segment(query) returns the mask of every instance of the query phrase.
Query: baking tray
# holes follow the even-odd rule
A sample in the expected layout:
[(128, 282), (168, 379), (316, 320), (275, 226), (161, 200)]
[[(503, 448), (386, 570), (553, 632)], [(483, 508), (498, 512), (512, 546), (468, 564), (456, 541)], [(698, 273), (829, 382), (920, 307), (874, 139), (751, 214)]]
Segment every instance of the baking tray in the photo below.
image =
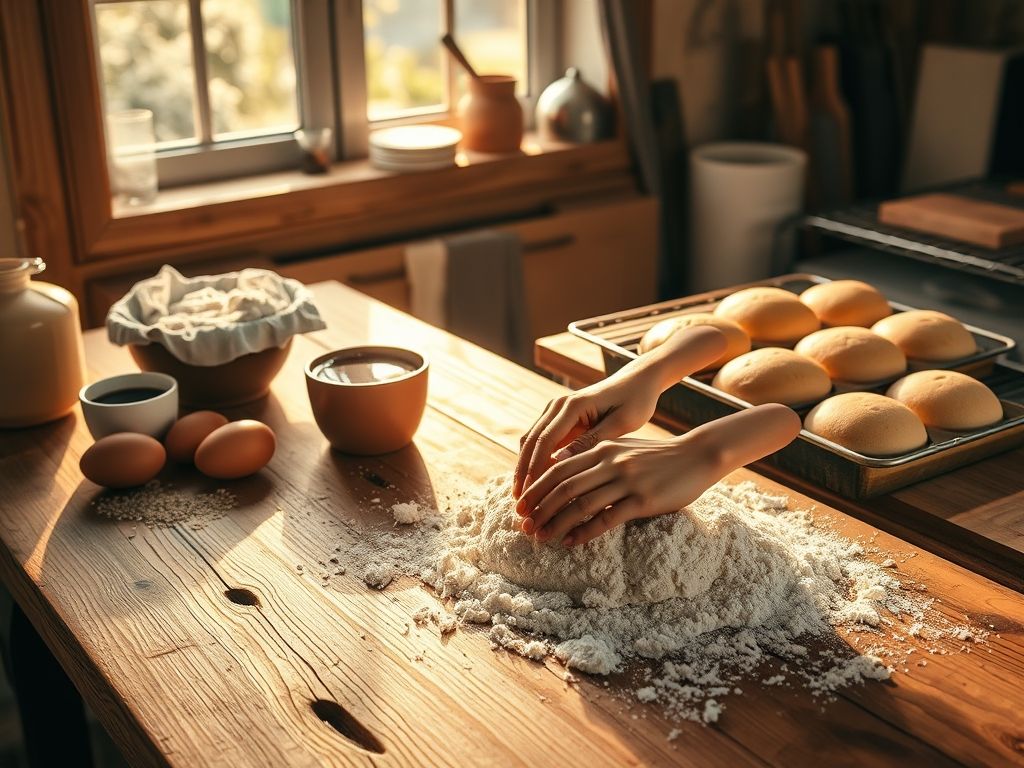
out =
[[(942, 367), (967, 372), (985, 382), (999, 397), (1004, 409), (1004, 420), (990, 427), (964, 434), (929, 429), (930, 444), (909, 454), (888, 458), (867, 457), (804, 430), (790, 445), (765, 460), (773, 464), (849, 498), (864, 498), (886, 493), (973, 462), (1024, 443), (1024, 371), (998, 359), (1016, 346), (1012, 339), (973, 326), (965, 325), (978, 343), (978, 353), (943, 365), (907, 361), (911, 370)], [(757, 285), (772, 285), (798, 293), (814, 284), (828, 282), (827, 278), (809, 274), (792, 274), (570, 323), (569, 332), (601, 347), (607, 374), (613, 373), (638, 356), (637, 346), (644, 333), (659, 321), (675, 316), (713, 309), (722, 298), (738, 290)], [(688, 425), (700, 424), (753, 406), (710, 385), (713, 373), (687, 377), (667, 390), (659, 400), (659, 409)], [(895, 312), (915, 308), (890, 301)], [(813, 404), (797, 411), (804, 416)], [(874, 391), (884, 391), (884, 384)]]

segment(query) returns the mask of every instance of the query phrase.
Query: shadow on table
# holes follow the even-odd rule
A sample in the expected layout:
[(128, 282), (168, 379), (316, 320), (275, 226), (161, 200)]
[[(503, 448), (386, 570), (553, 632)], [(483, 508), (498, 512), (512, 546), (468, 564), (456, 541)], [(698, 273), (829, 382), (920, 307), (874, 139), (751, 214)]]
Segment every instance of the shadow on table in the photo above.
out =
[[(639, 763), (676, 760), (677, 750), (706, 755), (708, 762), (730, 761), (735, 764), (774, 762), (795, 765), (814, 765), (827, 755), (826, 764), (861, 765), (959, 765), (977, 759), (986, 764), (1011, 764), (1014, 760), (1011, 745), (1021, 734), (1006, 733), (993, 738), (994, 718), (988, 722), (965, 716), (973, 706), (958, 707), (931, 681), (951, 675), (938, 664), (918, 668), (921, 651), (908, 657), (886, 657), (885, 663), (900, 667), (889, 680), (868, 680), (815, 696), (793, 673), (802, 660), (767, 656), (760, 665), (734, 684), (722, 695), (710, 696), (725, 707), (717, 722), (705, 723), (667, 717), (668, 701), (663, 696), (649, 705), (637, 702), (635, 689), (649, 684), (651, 668), (657, 678), (662, 662), (631, 661), (623, 670), (606, 678), (577, 673), (582, 726), (618, 739)], [(813, 654), (818, 645), (849, 652), (850, 659), (858, 655), (842, 636), (833, 633), (811, 644)], [(703, 708), (703, 700), (697, 699), (694, 713), (699, 718)], [(686, 662), (685, 656), (674, 656), (665, 661)]]
[(16, 498), (22, 498), (26, 487), (31, 486), (32, 491), (48, 490), (56, 482), (57, 471), (67, 451), (79, 421), (78, 411), (73, 412), (58, 420), (38, 426), (18, 429), (0, 429), (0, 464), (3, 468), (3, 480), (10, 492), (17, 494)]
[[(38, 544), (32, 556), (40, 562), (38, 582), (58, 584), (66, 582), (75, 563), (81, 561), (82, 588), (101, 588), (95, 581), (102, 574), (107, 591), (121, 585), (135, 596), (106, 601), (106, 609), (131, 613), (150, 600), (158, 599), (181, 586), (170, 571), (174, 569), (173, 559), (194, 560), (197, 553), (206, 559), (212, 570), (211, 580), (223, 580), (214, 563), (275, 511), (270, 498), (274, 491), (274, 481), (263, 472), (238, 480), (227, 481), (208, 478), (191, 466), (168, 462), (156, 478), (159, 487), (175, 496), (165, 508), (158, 494), (147, 488), (119, 490), (104, 489), (82, 478)], [(201, 495), (214, 494), (223, 488), (235, 497), (235, 507), (219, 517), (203, 504)], [(47, 436), (44, 445), (50, 456), (59, 442), (65, 448), (74, 429), (74, 417)], [(183, 495), (197, 505), (194, 515), (183, 510)], [(266, 412), (281, 409), (276, 404), (263, 402), (260, 408)], [(152, 546), (140, 546), (142, 539), (153, 537)], [(105, 514), (98, 507), (106, 506)]]
[(25, 427), (18, 429), (0, 429), (0, 434), (3, 438), (0, 442), (0, 461), (33, 450), (41, 451), (58, 468), (66, 453), (79, 421), (78, 407), (67, 416), (35, 427)]
[[(424, 532), (416, 526), (396, 526), (392, 511), (393, 505), (407, 503), (416, 504), (428, 510), (436, 510), (438, 503), (426, 462), (415, 444), (382, 456), (367, 457), (342, 454), (329, 448), (324, 441), (318, 460), (309, 473), (306, 492), (309, 502), (332, 521), (331, 532), (335, 538), (327, 553), (326, 566), (331, 574), (345, 567), (345, 573), (331, 579), (331, 588), (343, 592), (365, 592), (370, 588), (363, 579), (366, 563), (365, 553), (353, 557), (353, 550), (359, 547), (371, 531), (378, 535), (388, 533), (398, 537), (419, 537)], [(286, 515), (286, 525), (309, 526), (309, 515), (297, 511)], [(387, 570), (388, 553), (381, 553), (379, 564)], [(391, 584), (387, 591), (403, 588), (397, 584)]]

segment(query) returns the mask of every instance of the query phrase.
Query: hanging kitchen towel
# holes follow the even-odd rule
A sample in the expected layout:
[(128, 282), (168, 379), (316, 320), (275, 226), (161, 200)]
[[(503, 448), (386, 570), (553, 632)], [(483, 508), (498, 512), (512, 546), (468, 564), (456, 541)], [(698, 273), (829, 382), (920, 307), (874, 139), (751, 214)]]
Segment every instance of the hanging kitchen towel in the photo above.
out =
[(446, 302), (447, 328), (453, 333), (521, 364), (530, 364), (532, 343), (527, 326), (522, 254), (519, 238), (514, 234), (489, 230), (480, 230), (447, 238), (447, 287)]
[(447, 247), (440, 238), (410, 244), (405, 248), (404, 257), (407, 277), (410, 285), (410, 307), (412, 315), (437, 327), (445, 328), (447, 321), (445, 306), (447, 271)]

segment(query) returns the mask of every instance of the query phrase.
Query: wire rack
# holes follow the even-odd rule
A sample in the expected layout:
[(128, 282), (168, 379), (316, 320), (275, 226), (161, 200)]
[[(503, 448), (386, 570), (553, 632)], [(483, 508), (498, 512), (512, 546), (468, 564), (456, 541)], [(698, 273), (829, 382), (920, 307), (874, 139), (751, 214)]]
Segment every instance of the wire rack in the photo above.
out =
[[(878, 220), (876, 203), (852, 206), (822, 214), (805, 216), (801, 223), (805, 229), (821, 232), (848, 241), (923, 261), (935, 263), (1016, 284), (1024, 284), (1024, 245), (998, 249), (981, 248), (943, 238), (931, 236), (884, 224)], [(944, 188), (941, 191), (1024, 209), (1024, 198), (1009, 196), (1004, 185), (992, 182), (972, 182)]]

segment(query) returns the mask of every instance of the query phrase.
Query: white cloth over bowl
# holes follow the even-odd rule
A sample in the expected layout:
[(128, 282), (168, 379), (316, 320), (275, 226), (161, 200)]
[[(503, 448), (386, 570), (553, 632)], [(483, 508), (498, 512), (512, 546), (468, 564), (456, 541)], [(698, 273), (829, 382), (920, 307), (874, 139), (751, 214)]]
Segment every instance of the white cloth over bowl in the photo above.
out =
[(282, 346), (294, 335), (326, 328), (313, 301), (312, 293), (299, 281), (284, 278), (269, 270), (251, 268), (232, 273), (186, 278), (170, 265), (164, 265), (154, 277), (136, 283), (128, 293), (113, 305), (107, 315), (106, 324), (110, 341), (118, 345), (159, 343), (183, 363), (200, 366), (222, 365), (244, 355)]

